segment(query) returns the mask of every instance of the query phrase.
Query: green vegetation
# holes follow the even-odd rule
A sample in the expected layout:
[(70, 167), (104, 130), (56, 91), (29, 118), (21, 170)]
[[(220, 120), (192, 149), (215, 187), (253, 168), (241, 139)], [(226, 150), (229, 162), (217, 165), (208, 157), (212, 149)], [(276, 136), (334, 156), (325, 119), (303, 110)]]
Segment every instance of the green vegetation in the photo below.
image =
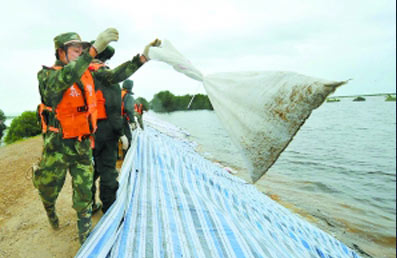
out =
[(6, 117), (3, 111), (0, 108), (0, 139), (2, 138), (4, 130), (8, 127), (5, 124)]
[(138, 97), (135, 101), (136, 104), (141, 104), (143, 105), (143, 109), (144, 111), (148, 111), (149, 109), (149, 105), (150, 105), (148, 101), (144, 98), (142, 97)]
[(190, 102), (193, 96), (193, 95), (175, 96), (171, 92), (167, 91), (162, 91), (156, 94), (155, 94), (149, 105), (150, 109), (156, 112), (169, 112), (181, 110), (188, 110), (188, 105), (190, 104), (189, 110), (199, 110), (203, 109), (214, 110), (209, 100), (208, 96), (201, 94), (196, 94), (191, 104)]
[(327, 100), (325, 101), (330, 102), (340, 102), (340, 99), (338, 98), (327, 98)]
[(367, 100), (363, 97), (359, 96), (355, 98), (352, 100), (357, 102), (358, 101), (363, 101)]
[(13, 119), (10, 126), (6, 136), (4, 140), (6, 142), (5, 143), (9, 144), (22, 139), (29, 137), (35, 136), (41, 133), (41, 129), (39, 124), (38, 121), (37, 116), (35, 111), (25, 111), (19, 116)]
[(393, 96), (390, 94), (386, 96), (385, 101), (394, 101), (395, 103), (396, 99), (396, 96)]

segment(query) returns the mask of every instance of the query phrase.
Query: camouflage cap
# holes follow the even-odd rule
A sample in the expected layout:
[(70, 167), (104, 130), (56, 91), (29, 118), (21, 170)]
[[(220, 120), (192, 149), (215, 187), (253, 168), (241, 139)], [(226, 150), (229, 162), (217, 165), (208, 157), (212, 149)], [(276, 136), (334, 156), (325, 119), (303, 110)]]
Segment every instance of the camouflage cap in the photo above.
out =
[(91, 44), (87, 42), (81, 40), (81, 38), (78, 33), (72, 32), (66, 32), (68, 33), (64, 33), (57, 35), (54, 39), (55, 50), (69, 44), (75, 43), (79, 43), (82, 44), (83, 48), (88, 46)]
[(125, 80), (123, 83), (122, 87), (124, 88), (122, 89), (131, 90), (133, 87), (133, 81), (131, 80)]

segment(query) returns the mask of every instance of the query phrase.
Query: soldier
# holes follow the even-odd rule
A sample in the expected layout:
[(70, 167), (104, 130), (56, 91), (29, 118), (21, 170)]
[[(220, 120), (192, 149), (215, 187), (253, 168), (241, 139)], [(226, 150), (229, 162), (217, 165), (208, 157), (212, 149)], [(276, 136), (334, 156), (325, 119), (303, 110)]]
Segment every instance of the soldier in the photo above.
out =
[(147, 55), (148, 48), (152, 46), (158, 46), (160, 43), (158, 39), (146, 46), (143, 55), (138, 54), (132, 58), (132, 60), (126, 62), (113, 69), (109, 69), (104, 62), (112, 57), (114, 53), (114, 49), (109, 45), (102, 53), (98, 55), (89, 68), (95, 80), (96, 93), (98, 108), (98, 129), (95, 135), (95, 139), (94, 158), (95, 164), (94, 183), (92, 188), (93, 198), (93, 214), (101, 208), (100, 204), (96, 202), (95, 197), (96, 190), (95, 181), (100, 176), (100, 190), (99, 195), (102, 202), (102, 210), (104, 214), (116, 199), (116, 194), (118, 187), (118, 180), (117, 182), (118, 173), (116, 166), (118, 147), (118, 140), (122, 134), (121, 97), (121, 90), (118, 83), (129, 77), (143, 65), (148, 60)]
[(134, 106), (134, 111), (135, 111), (134, 113), (137, 119), (139, 125), (142, 130), (144, 130), (143, 121), (143, 104), (141, 103), (135, 103)]
[(77, 213), (77, 223), (79, 238), (81, 245), (86, 239), (91, 229), (92, 192), (91, 191), (93, 180), (92, 153), (90, 145), (90, 136), (96, 131), (96, 99), (93, 78), (87, 69), (95, 56), (104, 50), (110, 42), (118, 40), (118, 30), (110, 28), (98, 35), (94, 45), (83, 49), (90, 44), (82, 41), (78, 34), (73, 32), (60, 34), (54, 38), (56, 53), (56, 61), (53, 67), (44, 67), (38, 72), (39, 88), (42, 102), (40, 112), (44, 137), (44, 144), (42, 156), (39, 167), (34, 169), (33, 184), (38, 190), (50, 223), (53, 229), (59, 229), (59, 220), (55, 210), (56, 200), (64, 184), (66, 173), (68, 169), (72, 178), (73, 194), (73, 207)]
[[(123, 87), (122, 94), (122, 104), (123, 124), (123, 128), (124, 136), (122, 137), (123, 147), (124, 151), (127, 151), (131, 144), (132, 138), (131, 127), (133, 131), (136, 127), (135, 117), (136, 117), (142, 130), (143, 128), (143, 124), (141, 115), (136, 112), (135, 105), (135, 101), (133, 97), (133, 91), (132, 93), (133, 84), (133, 80), (124, 80), (122, 87)], [(127, 139), (128, 143), (125, 142), (125, 138)]]

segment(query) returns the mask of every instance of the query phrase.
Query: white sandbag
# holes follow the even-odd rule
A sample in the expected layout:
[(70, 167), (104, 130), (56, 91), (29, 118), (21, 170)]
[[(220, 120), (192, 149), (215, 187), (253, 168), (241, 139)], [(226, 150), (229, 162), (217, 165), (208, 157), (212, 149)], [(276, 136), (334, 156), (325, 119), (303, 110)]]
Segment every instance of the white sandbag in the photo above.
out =
[(335, 91), (337, 87), (346, 83), (348, 81), (329, 81), (315, 78), (291, 72), (277, 72), (271, 71), (220, 73), (203, 76), (192, 64), (173, 47), (169, 41), (165, 40), (160, 48), (150, 48), (149, 55), (151, 59), (165, 62), (171, 65), (178, 71), (192, 78), (203, 82), (206, 91), (217, 115), (235, 143), (239, 146), (248, 163), (251, 178), (253, 183), (262, 177), (273, 164), (292, 139), (299, 129), (310, 115), (312, 111), (323, 103), (328, 95)]
[(177, 51), (173, 46), (168, 40), (163, 40), (160, 47), (151, 47), (149, 50), (149, 58), (155, 60), (164, 62), (170, 65), (179, 72), (183, 73), (187, 76), (194, 79), (199, 81), (203, 81), (203, 77), (202, 73), (193, 66), (190, 61)]

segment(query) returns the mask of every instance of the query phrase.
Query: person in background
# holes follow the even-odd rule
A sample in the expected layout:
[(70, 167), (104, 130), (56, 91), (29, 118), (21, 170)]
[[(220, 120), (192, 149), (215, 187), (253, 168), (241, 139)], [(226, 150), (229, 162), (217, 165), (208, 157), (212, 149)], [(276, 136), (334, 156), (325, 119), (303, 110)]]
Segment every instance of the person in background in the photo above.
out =
[[(118, 141), (123, 132), (121, 89), (118, 83), (125, 80), (138, 70), (144, 63), (148, 61), (147, 54), (149, 47), (158, 46), (162, 41), (156, 40), (146, 46), (143, 54), (138, 54), (128, 61), (120, 65), (113, 69), (111, 69), (104, 63), (114, 55), (115, 49), (108, 45), (105, 50), (94, 59), (89, 68), (95, 81), (98, 116), (98, 129), (95, 135), (94, 162), (95, 163), (94, 182), (92, 188), (93, 214), (101, 209), (104, 214), (115, 201), (118, 187), (118, 180), (117, 182), (118, 173), (116, 166), (118, 151)], [(100, 177), (99, 188), (99, 195), (102, 205), (95, 200), (96, 188), (95, 181)]]
[(90, 64), (95, 56), (103, 51), (110, 42), (118, 40), (118, 31), (112, 27), (97, 35), (96, 43), (89, 47), (89, 42), (83, 42), (78, 34), (74, 32), (63, 33), (54, 38), (56, 54), (56, 63), (50, 67), (43, 67), (38, 73), (39, 89), (41, 100), (40, 116), (42, 123), (42, 133), (45, 134), (42, 156), (38, 167), (33, 167), (33, 185), (37, 188), (48, 217), (49, 222), (53, 229), (59, 229), (59, 221), (55, 207), (56, 200), (64, 184), (67, 170), (72, 177), (73, 197), (73, 207), (76, 211), (79, 240), (81, 244), (85, 241), (89, 234), (91, 229), (92, 193), (93, 173), (91, 143), (92, 136), (96, 129), (96, 118), (97, 114), (94, 81), (88, 69)]
[(143, 119), (143, 104), (139, 103), (135, 103), (134, 106), (135, 116), (137, 119), (137, 121), (141, 129), (144, 130)]
[(136, 129), (135, 117), (136, 117), (142, 130), (143, 128), (142, 116), (137, 113), (135, 109), (135, 102), (132, 91), (133, 85), (133, 80), (125, 80), (122, 85), (122, 95), (121, 93), (122, 101), (123, 128), (124, 135), (121, 139), (123, 145), (123, 149), (125, 153), (131, 145), (132, 137), (132, 130)]

